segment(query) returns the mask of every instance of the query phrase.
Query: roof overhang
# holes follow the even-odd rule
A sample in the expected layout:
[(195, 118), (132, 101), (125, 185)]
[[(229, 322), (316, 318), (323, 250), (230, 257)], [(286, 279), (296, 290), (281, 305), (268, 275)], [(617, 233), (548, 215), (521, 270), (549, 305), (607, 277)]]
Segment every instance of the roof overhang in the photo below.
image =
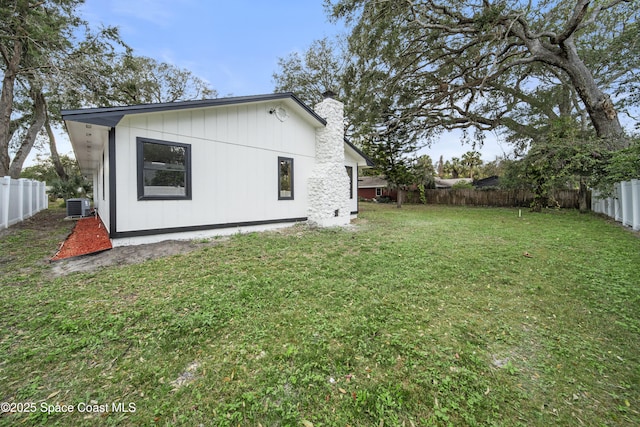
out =
[(110, 127), (106, 126), (81, 122), (67, 121), (65, 123), (70, 140), (72, 144), (76, 159), (82, 173), (87, 177), (91, 177), (94, 171), (98, 169), (103, 151), (107, 145)]
[(357, 147), (345, 138), (344, 140), (345, 144), (345, 150), (349, 152), (353, 156), (358, 159), (357, 165), (360, 167), (373, 167), (374, 165), (373, 161), (367, 156)]
[(378, 176), (364, 176), (359, 178), (358, 183), (358, 188), (364, 189), (369, 188), (388, 188), (388, 183), (385, 179)]

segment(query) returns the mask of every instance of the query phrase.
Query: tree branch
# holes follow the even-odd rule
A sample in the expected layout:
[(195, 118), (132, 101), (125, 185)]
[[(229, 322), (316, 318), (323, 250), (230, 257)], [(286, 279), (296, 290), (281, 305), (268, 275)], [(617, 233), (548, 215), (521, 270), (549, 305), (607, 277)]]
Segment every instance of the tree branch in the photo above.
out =
[(614, 0), (610, 2), (611, 3), (596, 6), (593, 11), (589, 19), (580, 23), (576, 28), (576, 31), (580, 30), (585, 27), (594, 24), (600, 13), (605, 10), (612, 8), (623, 2), (629, 3), (633, 0)]
[(562, 45), (568, 38), (572, 36), (586, 16), (589, 4), (591, 0), (578, 0), (574, 8), (573, 14), (562, 33), (550, 39), (552, 44), (558, 45)]

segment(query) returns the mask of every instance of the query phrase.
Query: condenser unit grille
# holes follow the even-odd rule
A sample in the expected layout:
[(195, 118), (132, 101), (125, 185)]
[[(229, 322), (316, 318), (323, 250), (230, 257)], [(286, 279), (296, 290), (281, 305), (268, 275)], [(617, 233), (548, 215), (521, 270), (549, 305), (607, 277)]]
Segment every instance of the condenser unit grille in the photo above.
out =
[(78, 198), (74, 199), (68, 199), (66, 203), (67, 212), (67, 216), (72, 217), (84, 217), (89, 215), (90, 211), (90, 203), (89, 199), (83, 198)]

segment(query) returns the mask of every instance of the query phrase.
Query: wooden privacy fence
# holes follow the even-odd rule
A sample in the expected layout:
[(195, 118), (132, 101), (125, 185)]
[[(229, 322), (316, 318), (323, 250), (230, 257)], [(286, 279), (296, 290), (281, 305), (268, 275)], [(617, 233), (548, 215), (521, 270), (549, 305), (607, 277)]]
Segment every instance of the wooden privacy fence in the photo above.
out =
[[(487, 190), (465, 189), (428, 189), (424, 191), (427, 204), (441, 204), (465, 206), (518, 207), (530, 207), (535, 195), (529, 191), (525, 190)], [(552, 196), (558, 203), (561, 208), (579, 208), (578, 190), (561, 190), (552, 192)], [(408, 202), (420, 203), (420, 195), (419, 191), (410, 191), (408, 198)]]
[(48, 201), (45, 183), (27, 179), (13, 179), (8, 176), (0, 178), (0, 229), (6, 228), (27, 218), (44, 209), (48, 208)]
[(594, 191), (592, 199), (592, 210), (595, 212), (605, 214), (626, 226), (632, 227), (632, 229), (636, 231), (640, 230), (640, 180), (636, 179), (619, 183), (614, 186), (614, 193), (612, 197), (598, 197), (598, 193)]

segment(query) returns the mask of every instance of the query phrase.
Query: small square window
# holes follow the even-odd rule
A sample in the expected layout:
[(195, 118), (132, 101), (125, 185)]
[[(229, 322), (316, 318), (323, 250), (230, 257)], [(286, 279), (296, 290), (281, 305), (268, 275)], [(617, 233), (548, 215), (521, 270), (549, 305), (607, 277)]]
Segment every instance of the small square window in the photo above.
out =
[(284, 157), (278, 157), (278, 200), (294, 200), (294, 182), (293, 159)]
[(191, 199), (191, 145), (141, 138), (137, 138), (138, 176), (138, 199), (159, 199), (163, 200), (172, 199)]

